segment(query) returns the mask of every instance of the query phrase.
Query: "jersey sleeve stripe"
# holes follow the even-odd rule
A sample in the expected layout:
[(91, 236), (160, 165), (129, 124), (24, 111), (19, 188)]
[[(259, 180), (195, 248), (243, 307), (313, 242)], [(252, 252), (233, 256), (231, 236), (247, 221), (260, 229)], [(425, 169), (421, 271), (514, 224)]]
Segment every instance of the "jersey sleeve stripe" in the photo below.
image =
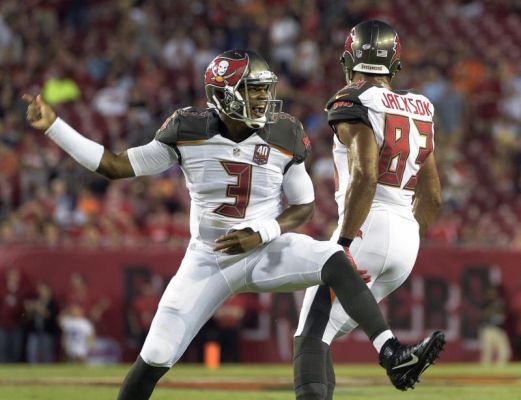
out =
[(293, 158), (294, 154), (294, 153), (287, 150), (281, 147), (271, 144), (270, 145), (270, 146), (276, 149), (283, 154), (288, 157)]
[(178, 145), (195, 145), (203, 143), (207, 141), (209, 139), (203, 139), (199, 140), (188, 140), (182, 141), (180, 140), (175, 143)]

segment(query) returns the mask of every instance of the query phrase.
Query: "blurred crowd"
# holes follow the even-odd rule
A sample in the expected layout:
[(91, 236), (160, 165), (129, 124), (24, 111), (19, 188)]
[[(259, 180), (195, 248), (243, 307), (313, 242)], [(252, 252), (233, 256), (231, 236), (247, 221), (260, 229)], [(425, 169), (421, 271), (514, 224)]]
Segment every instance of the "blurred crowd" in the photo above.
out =
[[(58, 284), (55, 279), (41, 279), (31, 276), (15, 266), (10, 265), (0, 271), (0, 363), (50, 363), (59, 361), (74, 363), (110, 363), (134, 359), (143, 344), (155, 314), (161, 294), (169, 280), (158, 275), (146, 273), (127, 281), (127, 298), (123, 305), (106, 295), (82, 273), (72, 271), (66, 276), (65, 285)], [(256, 294), (244, 293), (232, 297), (222, 304), (215, 314), (203, 327), (183, 357), (183, 361), (200, 362), (204, 360), (207, 343), (217, 344), (221, 348), (219, 360), (225, 362), (238, 362), (240, 358), (240, 330), (257, 323), (258, 314), (263, 308)], [(114, 317), (115, 309), (123, 322), (122, 332), (118, 332)], [(285, 313), (277, 313), (279, 320), (285, 320)]]
[[(67, 271), (59, 283), (55, 276), (47, 278), (32, 276), (12, 264), (0, 270), (0, 363), (28, 362), (32, 364), (57, 362), (82, 363), (111, 363), (134, 360), (145, 340), (162, 293), (170, 279), (139, 268), (126, 278), (125, 297), (123, 301), (103, 292), (93, 279), (78, 271)], [(262, 294), (242, 293), (228, 299), (202, 328), (183, 356), (182, 362), (207, 362), (210, 347), (218, 346), (217, 362), (238, 362), (248, 355), (242, 351), (242, 339), (270, 337), (281, 361), (291, 361), (291, 340), (298, 321), (298, 303), (293, 293), (270, 294), (270, 302)], [(486, 365), (501, 365), (521, 358), (521, 279), (509, 297), (500, 275), (491, 273), (489, 281), (473, 286), (479, 289), (474, 296), (467, 297), (468, 315), (475, 315), (477, 324), (473, 331), (461, 332), (457, 340), (475, 337), (479, 346), (479, 360)], [(270, 336), (265, 336), (267, 326)]]
[(346, 83), (338, 60), (349, 28), (364, 19), (377, 18), (393, 24), (401, 36), (403, 69), (394, 82), (396, 88), (413, 88), (428, 96), (436, 109), (436, 153), (443, 186), (444, 206), (440, 217), (428, 234), (427, 242), (437, 243), (521, 248), (521, 31), (521, 3), (514, 0), (439, 0), (433, 8), (431, 0), (332, 1), (320, 0), (29, 0), (1, 0), (0, 13), (0, 244), (20, 243), (53, 246), (79, 245), (94, 246), (184, 245), (188, 239), (189, 200), (179, 167), (157, 176), (111, 182), (82, 168), (43, 135), (33, 130), (25, 123), (25, 106), (20, 97), (22, 93), (41, 93), (63, 118), (88, 137), (117, 152), (149, 141), (163, 121), (176, 109), (190, 105), (206, 106), (202, 76), (209, 61), (217, 54), (231, 48), (250, 48), (265, 56), (279, 77), (278, 96), (284, 100), (284, 110), (302, 120), (314, 150), (308, 164), (315, 186), (317, 208), (313, 220), (301, 230), (323, 240), (329, 237), (337, 219), (333, 194), (332, 135), (323, 110), (326, 100)]
[(84, 276), (78, 273), (71, 273), (69, 287), (64, 293), (56, 294), (52, 285), (44, 280), (33, 282), (17, 268), (9, 267), (0, 274), (0, 363), (9, 363), (26, 361), (32, 363), (48, 363), (60, 360), (78, 363), (86, 362), (95, 338), (95, 324), (100, 321), (103, 314), (110, 305), (109, 300), (95, 295), (89, 288), (88, 283)]

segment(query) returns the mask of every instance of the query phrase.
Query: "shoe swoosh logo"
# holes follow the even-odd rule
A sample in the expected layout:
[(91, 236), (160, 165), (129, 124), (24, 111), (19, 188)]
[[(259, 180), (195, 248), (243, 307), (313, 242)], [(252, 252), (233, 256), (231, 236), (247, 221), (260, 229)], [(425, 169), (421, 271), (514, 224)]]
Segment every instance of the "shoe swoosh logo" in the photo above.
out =
[(399, 365), (392, 368), (393, 370), (396, 369), (406, 367), (418, 363), (419, 359), (416, 355), (412, 354), (412, 359), (405, 363)]
[(426, 363), (426, 364), (423, 368), (420, 374), (422, 374), (430, 365), (430, 363)]

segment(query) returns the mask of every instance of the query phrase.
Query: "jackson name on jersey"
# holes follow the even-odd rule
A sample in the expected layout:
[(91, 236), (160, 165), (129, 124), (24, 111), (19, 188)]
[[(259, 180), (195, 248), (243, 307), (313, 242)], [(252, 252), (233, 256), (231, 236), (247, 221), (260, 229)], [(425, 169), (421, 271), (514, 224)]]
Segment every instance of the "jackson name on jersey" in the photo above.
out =
[[(328, 121), (334, 131), (338, 122), (364, 123), (372, 129), (379, 151), (378, 182), (373, 207), (379, 204), (405, 206), (409, 210), (412, 206), (412, 199), (419, 175), (423, 164), (434, 148), (433, 105), (425, 96), (408, 91), (396, 91), (364, 81), (359, 81), (343, 88), (327, 102)], [(334, 158), (338, 183), (335, 195), (339, 208), (339, 215), (343, 216), (344, 206), (344, 196), (350, 180), (347, 164), (347, 148), (334, 136)]]
[(278, 121), (259, 130), (243, 141), (237, 143), (221, 135), (224, 125), (215, 110), (189, 107), (179, 110), (163, 124), (156, 134), (155, 139), (171, 147), (175, 152), (179, 163), (183, 171), (191, 198), (190, 229), (192, 237), (207, 244), (213, 244), (214, 240), (235, 225), (256, 219), (276, 218), (281, 212), (281, 201), (283, 176), (293, 163), (302, 163), (310, 151), (310, 143), (300, 122), (289, 114), (281, 113)]

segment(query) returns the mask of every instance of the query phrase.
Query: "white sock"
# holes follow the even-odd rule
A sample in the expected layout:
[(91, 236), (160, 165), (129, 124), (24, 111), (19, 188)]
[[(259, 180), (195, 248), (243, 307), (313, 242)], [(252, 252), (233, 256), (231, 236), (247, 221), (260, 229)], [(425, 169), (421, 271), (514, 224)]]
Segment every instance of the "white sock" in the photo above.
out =
[(373, 342), (373, 346), (374, 346), (378, 353), (380, 353), (381, 349), (386, 341), (389, 339), (393, 338), (394, 336), (391, 330), (385, 330), (376, 337)]

